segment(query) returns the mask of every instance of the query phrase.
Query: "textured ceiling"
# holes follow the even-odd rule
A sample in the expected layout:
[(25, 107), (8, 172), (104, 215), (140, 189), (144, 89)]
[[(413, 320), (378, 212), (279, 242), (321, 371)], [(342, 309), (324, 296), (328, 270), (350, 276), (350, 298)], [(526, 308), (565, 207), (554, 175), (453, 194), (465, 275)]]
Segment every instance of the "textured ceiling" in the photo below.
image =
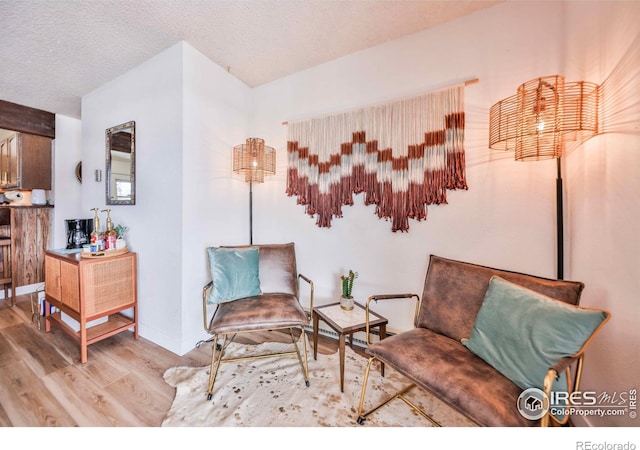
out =
[(0, 99), (77, 118), (81, 116), (80, 101), (82, 96), (180, 41), (184, 40), (248, 85), (253, 87), (366, 48), (422, 30), (493, 5), (499, 1), (305, 0), (0, 0)]

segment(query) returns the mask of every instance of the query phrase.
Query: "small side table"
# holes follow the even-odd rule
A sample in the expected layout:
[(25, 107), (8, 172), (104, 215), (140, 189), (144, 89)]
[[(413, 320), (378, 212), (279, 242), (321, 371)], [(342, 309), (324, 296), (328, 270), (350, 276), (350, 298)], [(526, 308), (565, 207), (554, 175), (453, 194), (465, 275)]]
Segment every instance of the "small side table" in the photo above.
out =
[[(339, 335), (340, 377), (340, 386), (341, 392), (344, 392), (344, 374), (345, 352), (345, 336), (349, 335), (351, 347), (353, 344), (353, 333), (366, 330), (366, 312), (365, 307), (356, 302), (354, 308), (348, 311), (341, 308), (339, 302), (330, 304), (319, 306), (313, 308), (313, 329), (314, 351), (314, 360), (317, 360), (319, 321), (321, 319), (332, 329)], [(370, 311), (370, 328), (378, 327), (381, 341), (386, 337), (386, 325), (389, 323), (387, 319), (377, 314)], [(381, 365), (381, 372), (384, 377), (384, 365)]]

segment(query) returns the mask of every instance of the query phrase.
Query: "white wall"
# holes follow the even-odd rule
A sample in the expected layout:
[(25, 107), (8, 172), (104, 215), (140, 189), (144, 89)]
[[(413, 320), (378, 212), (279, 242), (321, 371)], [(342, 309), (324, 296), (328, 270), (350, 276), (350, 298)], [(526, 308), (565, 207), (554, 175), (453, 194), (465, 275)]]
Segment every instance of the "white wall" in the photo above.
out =
[[(557, 43), (563, 15), (558, 5), (544, 2), (535, 6), (510, 3), (307, 70), (256, 89), (256, 133), (278, 149), (278, 177), (259, 187), (256, 221), (264, 230), (261, 241), (289, 238), (299, 245), (300, 270), (315, 279), (318, 304), (337, 301), (340, 274), (352, 269), (360, 273), (353, 292), (361, 300), (374, 293), (422, 292), (429, 253), (549, 277), (555, 277), (555, 164), (552, 160), (530, 164), (513, 162), (513, 154), (488, 150), (488, 110), (491, 104), (516, 92), (518, 85), (532, 78), (561, 71), (562, 49)], [(468, 191), (448, 192), (448, 205), (429, 206), (427, 221), (411, 221), (409, 233), (392, 233), (388, 222), (378, 220), (372, 207), (364, 206), (362, 196), (355, 196), (355, 206), (343, 208), (344, 218), (334, 220), (331, 229), (319, 229), (294, 199), (284, 196), (286, 181), (286, 128), (281, 121), (301, 119), (357, 108), (425, 92), (478, 77), (480, 82), (466, 88), (466, 147)], [(377, 307), (390, 318), (390, 328), (403, 329), (411, 325), (410, 309), (387, 303)], [(541, 39), (530, 38), (541, 34)]]
[[(185, 43), (179, 43), (118, 78), (82, 98), (84, 164), (91, 176), (95, 169), (104, 169), (104, 133), (107, 128), (132, 120), (136, 121), (136, 206), (110, 206), (114, 223), (130, 226), (128, 246), (138, 253), (138, 287), (140, 335), (176, 353), (182, 354), (192, 349), (198, 340), (207, 337), (202, 327), (201, 288), (209, 279), (206, 252), (207, 246), (241, 242), (246, 219), (237, 203), (245, 201), (246, 186), (231, 176), (231, 148), (246, 139), (251, 105), (251, 89)], [(105, 208), (104, 178), (99, 184), (91, 179), (83, 189), (83, 206), (87, 211), (93, 207)], [(106, 214), (101, 212), (101, 221), (104, 228)]]
[(248, 185), (232, 175), (232, 147), (242, 143), (248, 137), (248, 126), (252, 103), (251, 89), (190, 46), (184, 44), (184, 116), (182, 208), (182, 285), (183, 337), (181, 348), (183, 353), (191, 350), (198, 340), (209, 337), (203, 330), (201, 296), (202, 288), (210, 279), (205, 247), (223, 245), (248, 244), (248, 217), (245, 206), (248, 198)]
[[(91, 217), (91, 208), (105, 209), (105, 173), (100, 183), (95, 181), (93, 174), (96, 169), (105, 170), (105, 129), (130, 121), (136, 121), (136, 206), (109, 205), (114, 224), (123, 224), (129, 227), (128, 246), (138, 254), (138, 289), (140, 332), (142, 336), (175, 352), (180, 352), (182, 306), (181, 302), (182, 282), (182, 215), (183, 79), (183, 48), (179, 43), (82, 98), (82, 123), (83, 167), (88, 175), (83, 185), (82, 209)], [(106, 225), (106, 213), (100, 213), (102, 228)]]
[[(353, 292), (361, 300), (374, 293), (421, 292), (429, 253), (547, 277), (556, 276), (555, 211), (555, 161), (515, 162), (512, 154), (488, 149), (488, 110), (493, 103), (515, 93), (521, 83), (540, 76), (564, 73), (568, 81), (584, 80), (600, 83), (615, 71), (625, 82), (624, 104), (614, 116), (619, 133), (595, 138), (565, 157), (565, 279), (578, 279), (586, 284), (582, 305), (609, 309), (614, 317), (587, 353), (583, 389), (613, 393), (638, 387), (640, 364), (632, 353), (639, 339), (637, 295), (640, 289), (640, 251), (638, 239), (640, 165), (638, 149), (638, 71), (640, 2), (508, 2), (461, 19), (293, 75), (255, 89), (255, 132), (278, 150), (278, 176), (258, 188), (255, 218), (262, 242), (292, 240), (298, 245), (299, 270), (315, 279), (318, 304), (338, 300), (338, 276), (350, 268), (360, 273)], [(476, 77), (481, 81), (466, 88), (466, 145), (468, 190), (448, 193), (449, 204), (429, 208), (427, 222), (411, 222), (408, 234), (392, 234), (389, 223), (377, 220), (373, 208), (364, 206), (361, 196), (356, 196), (354, 207), (343, 207), (344, 219), (335, 219), (330, 229), (319, 229), (293, 198), (286, 198), (286, 129), (282, 121), (304, 119), (352, 109), (427, 91)], [(376, 305), (389, 318), (391, 328), (405, 328), (412, 316), (405, 307)], [(589, 418), (590, 425), (632, 425), (628, 417)]]
[[(640, 334), (638, 326), (640, 281), (640, 240), (638, 235), (640, 215), (640, 27), (640, 2), (596, 3), (587, 8), (569, 1), (567, 8), (567, 26), (566, 67), (575, 78), (602, 83), (605, 101), (603, 109), (604, 133), (569, 153), (566, 159), (566, 174), (569, 216), (570, 276), (586, 283), (581, 305), (610, 309), (613, 318), (593, 343), (587, 354), (583, 388), (621, 393), (639, 387), (640, 363), (636, 355)], [(623, 417), (585, 418), (585, 423), (603, 426), (638, 426), (638, 419), (633, 420), (627, 415)]]
[[(81, 184), (77, 179), (75, 174), (76, 164), (82, 160), (81, 130), (82, 124), (80, 120), (57, 114), (55, 119), (56, 137), (53, 143), (54, 150), (53, 155), (54, 167), (52, 191), (50, 193), (50, 200), (53, 205), (51, 248), (65, 248), (67, 243), (66, 225), (64, 220), (78, 218), (90, 218), (90, 213), (83, 211), (81, 203), (82, 193)], [(85, 172), (85, 181), (91, 175)]]

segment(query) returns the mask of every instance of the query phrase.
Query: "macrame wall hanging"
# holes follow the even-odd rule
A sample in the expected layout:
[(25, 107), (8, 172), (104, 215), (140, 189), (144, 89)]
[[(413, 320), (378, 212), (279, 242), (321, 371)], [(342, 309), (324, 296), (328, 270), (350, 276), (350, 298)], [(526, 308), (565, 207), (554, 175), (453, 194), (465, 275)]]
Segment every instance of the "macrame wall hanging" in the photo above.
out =
[(297, 196), (297, 204), (304, 205), (306, 214), (316, 217), (318, 227), (330, 227), (333, 219), (342, 217), (342, 206), (354, 204), (353, 195), (363, 193), (364, 204), (374, 206), (377, 217), (390, 221), (392, 232), (409, 230), (409, 219), (424, 220), (427, 216), (427, 205), (447, 203), (446, 190), (466, 189), (464, 141), (464, 84), (424, 95), (358, 110), (309, 120), (288, 123), (287, 162), (287, 196)]

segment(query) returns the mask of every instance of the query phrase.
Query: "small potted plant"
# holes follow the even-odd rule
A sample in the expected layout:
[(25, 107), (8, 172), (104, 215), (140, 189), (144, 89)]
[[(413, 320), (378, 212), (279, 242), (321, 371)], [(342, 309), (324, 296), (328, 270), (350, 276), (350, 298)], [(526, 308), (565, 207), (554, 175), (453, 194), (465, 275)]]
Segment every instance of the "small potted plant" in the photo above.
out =
[(352, 292), (354, 280), (358, 277), (358, 273), (351, 270), (347, 273), (349, 274), (340, 276), (342, 283), (342, 293), (340, 301), (340, 305), (342, 309), (347, 310), (352, 310), (354, 306), (354, 300), (352, 296)]
[(121, 249), (126, 247), (126, 234), (128, 230), (128, 228), (129, 227), (119, 224), (114, 227), (117, 236), (116, 243), (116, 249)]

